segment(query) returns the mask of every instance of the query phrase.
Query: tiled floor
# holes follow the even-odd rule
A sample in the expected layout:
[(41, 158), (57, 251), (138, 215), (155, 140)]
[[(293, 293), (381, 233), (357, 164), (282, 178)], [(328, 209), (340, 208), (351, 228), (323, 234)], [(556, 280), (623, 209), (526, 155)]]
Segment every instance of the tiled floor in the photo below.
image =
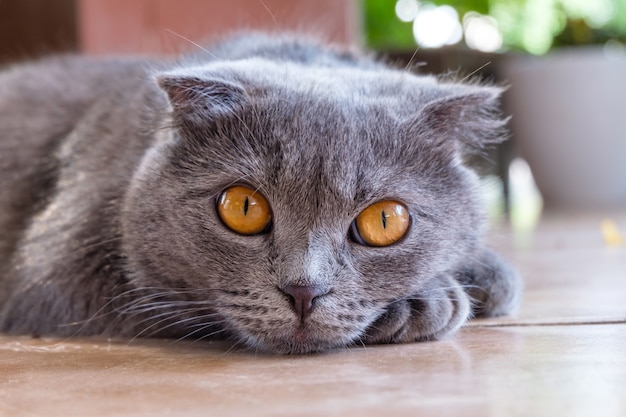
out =
[[(455, 337), (440, 342), (349, 349), (320, 355), (280, 357), (231, 352), (222, 344), (175, 344), (159, 341), (144, 341), (131, 344), (88, 340), (60, 341), (0, 337), (0, 417), (9, 416), (283, 416), (491, 416), (626, 416), (626, 244), (608, 245), (600, 227), (603, 215), (547, 216), (531, 236), (517, 236), (502, 229), (492, 234), (492, 244), (508, 255), (526, 276), (525, 302), (516, 317), (471, 322)], [(610, 216), (623, 235), (626, 230), (626, 213)]]

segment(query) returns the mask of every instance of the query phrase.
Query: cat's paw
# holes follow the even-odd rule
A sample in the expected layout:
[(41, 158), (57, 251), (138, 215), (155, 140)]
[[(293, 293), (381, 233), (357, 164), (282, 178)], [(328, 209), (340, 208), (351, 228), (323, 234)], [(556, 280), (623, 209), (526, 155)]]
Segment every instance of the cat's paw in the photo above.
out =
[(456, 281), (445, 276), (433, 280), (418, 293), (394, 302), (389, 305), (384, 313), (367, 329), (362, 341), (367, 344), (394, 343), (399, 343), (430, 340), (438, 339), (457, 330), (467, 319), (470, 314), (470, 303), (468, 297)]
[(522, 289), (522, 282), (516, 271), (496, 253), (488, 249), (483, 249), (478, 256), (468, 260), (462, 269), (458, 270), (455, 275), (456, 279), (468, 295), (472, 304), (472, 313), (474, 317), (491, 317), (509, 314), (515, 310), (520, 301)]

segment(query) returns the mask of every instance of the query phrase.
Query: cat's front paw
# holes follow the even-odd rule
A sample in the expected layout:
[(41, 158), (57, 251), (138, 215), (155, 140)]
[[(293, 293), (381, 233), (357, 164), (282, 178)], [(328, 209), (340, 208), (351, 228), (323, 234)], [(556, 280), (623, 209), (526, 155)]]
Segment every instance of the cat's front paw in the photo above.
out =
[(442, 277), (434, 280), (417, 294), (396, 301), (390, 304), (382, 315), (367, 329), (362, 341), (368, 344), (393, 343), (399, 343), (430, 340), (438, 339), (456, 330), (466, 321), (470, 314), (470, 305), (468, 297), (456, 281), (447, 277)]

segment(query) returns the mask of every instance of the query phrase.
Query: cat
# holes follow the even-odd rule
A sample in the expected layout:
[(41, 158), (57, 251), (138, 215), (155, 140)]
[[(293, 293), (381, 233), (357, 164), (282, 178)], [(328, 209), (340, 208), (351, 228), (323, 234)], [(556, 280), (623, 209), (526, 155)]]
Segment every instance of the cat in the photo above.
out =
[(439, 339), (458, 330), (469, 317), (507, 315), (518, 305), (521, 281), (512, 266), (483, 244), (484, 224), (475, 173), (463, 164), (464, 154), (503, 141), (506, 120), (498, 109), (500, 87), (448, 82), (398, 69), (366, 54), (293, 35), (250, 33), (233, 36), (200, 53), (176, 61), (139, 58), (54, 57), (5, 69), (0, 75), (0, 332), (46, 336), (102, 335), (111, 337), (220, 338), (250, 349), (279, 353), (307, 353), (365, 344), (397, 343)]

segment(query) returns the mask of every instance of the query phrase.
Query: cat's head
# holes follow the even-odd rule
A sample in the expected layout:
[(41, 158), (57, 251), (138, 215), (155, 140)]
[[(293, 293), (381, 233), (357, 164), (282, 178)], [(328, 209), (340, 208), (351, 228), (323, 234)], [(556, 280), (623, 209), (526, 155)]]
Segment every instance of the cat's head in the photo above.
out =
[(395, 301), (414, 294), (437, 275), (455, 267), (475, 246), (483, 228), (474, 175), (462, 165), (463, 148), (498, 141), (503, 122), (493, 114), (499, 92), (496, 88), (439, 83), (434, 79), (376, 67), (365, 69), (348, 66), (310, 68), (292, 62), (276, 63), (261, 59), (246, 59), (177, 70), (159, 75), (158, 84), (166, 92), (171, 110), (169, 125), (145, 157), (127, 196), (123, 223), (126, 255), (135, 285), (153, 290), (157, 295), (146, 297), (146, 306), (153, 302), (166, 310), (159, 324), (177, 336), (202, 336), (223, 332), (255, 348), (281, 352), (308, 352), (358, 342), (368, 327)]

